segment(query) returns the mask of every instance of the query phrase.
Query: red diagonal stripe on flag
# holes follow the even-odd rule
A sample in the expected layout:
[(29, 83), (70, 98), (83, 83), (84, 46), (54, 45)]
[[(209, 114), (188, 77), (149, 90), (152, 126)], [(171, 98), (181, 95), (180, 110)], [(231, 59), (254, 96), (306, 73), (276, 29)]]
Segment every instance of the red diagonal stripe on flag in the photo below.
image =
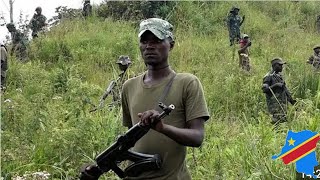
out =
[(320, 136), (316, 136), (315, 138), (296, 149), (283, 157), (282, 158), (283, 162), (286, 164), (288, 164), (293, 161), (297, 159), (302, 156), (306, 155), (306, 153), (307, 153), (316, 147), (317, 141), (319, 141), (320, 140)]

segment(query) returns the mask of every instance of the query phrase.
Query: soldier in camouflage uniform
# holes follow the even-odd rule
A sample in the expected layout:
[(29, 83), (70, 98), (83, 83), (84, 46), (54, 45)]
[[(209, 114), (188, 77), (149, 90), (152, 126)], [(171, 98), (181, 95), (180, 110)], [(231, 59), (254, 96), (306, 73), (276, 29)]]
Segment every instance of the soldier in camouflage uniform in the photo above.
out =
[(281, 58), (275, 58), (271, 61), (272, 67), (272, 71), (267, 74), (263, 79), (263, 84), (262, 89), (263, 91), (266, 95), (266, 100), (269, 113), (272, 115), (272, 122), (273, 124), (277, 124), (282, 122), (286, 122), (287, 105), (289, 101), (292, 105), (296, 103), (296, 100), (293, 99), (291, 95), (286, 86), (286, 84), (281, 74), (283, 68), (283, 64), (285, 64), (285, 62), (283, 62)]
[(128, 68), (131, 64), (132, 63), (129, 57), (121, 55), (116, 63), (121, 71), (121, 72), (118, 77), (117, 82), (116, 80), (117, 91), (113, 91), (113, 102), (117, 102), (116, 104), (120, 105), (121, 104), (121, 100), (120, 96), (123, 83), (128, 79), (124, 77)]
[(4, 45), (2, 43), (0, 49), (1, 66), (1, 91), (5, 90), (6, 73), (6, 72), (8, 68), (7, 50), (6, 49)]
[(35, 10), (36, 12), (30, 21), (29, 27), (32, 29), (32, 37), (34, 38), (38, 37), (38, 33), (43, 30), (43, 29), (46, 25), (46, 20), (47, 18), (43, 15), (42, 14), (42, 9), (41, 7), (37, 7)]
[(312, 64), (315, 69), (316, 67), (316, 70), (320, 70), (320, 45), (316, 45), (313, 49), (314, 50), (314, 54), (310, 56), (307, 62), (307, 63)]
[(83, 3), (82, 15), (85, 17), (87, 17), (91, 15), (92, 13), (92, 7), (90, 3), (90, 0), (85, 0), (84, 5)]
[(240, 49), (238, 50), (239, 58), (239, 65), (243, 70), (250, 71), (250, 63), (249, 52), (249, 48), (251, 45), (251, 41), (248, 35), (243, 33), (242, 38), (240, 41)]
[(27, 40), (23, 33), (16, 29), (15, 25), (13, 23), (9, 23), (8, 25), (7, 23), (7, 28), (10, 33), (11, 33), (12, 39), (12, 47), (10, 53), (10, 55), (13, 55), (15, 53), (17, 59), (22, 60), (26, 60), (27, 56)]
[(230, 11), (230, 13), (227, 18), (227, 25), (229, 33), (230, 42), (230, 46), (232, 46), (234, 43), (234, 41), (239, 42), (240, 38), (240, 27), (243, 23), (245, 19), (245, 16), (244, 16), (241, 18), (238, 14), (240, 9), (235, 7), (233, 7)]
[(112, 99), (113, 101), (107, 106), (112, 107), (116, 107), (121, 105), (121, 91), (123, 83), (124, 83), (126, 79), (127, 81), (126, 74), (128, 68), (132, 63), (129, 57), (127, 56), (121, 55), (117, 61), (116, 64), (118, 64), (119, 68), (121, 71), (117, 79), (110, 82), (104, 93), (100, 99), (99, 104), (98, 106), (91, 110), (90, 109), (90, 113), (102, 108), (105, 100), (110, 94), (112, 95)]

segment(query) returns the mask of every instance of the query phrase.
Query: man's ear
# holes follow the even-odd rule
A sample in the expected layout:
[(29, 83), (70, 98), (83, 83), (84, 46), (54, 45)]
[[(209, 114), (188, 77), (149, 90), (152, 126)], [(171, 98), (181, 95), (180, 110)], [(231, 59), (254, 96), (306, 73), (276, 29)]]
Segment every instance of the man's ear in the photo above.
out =
[(175, 42), (173, 41), (171, 41), (170, 44), (170, 50), (172, 50), (174, 46)]

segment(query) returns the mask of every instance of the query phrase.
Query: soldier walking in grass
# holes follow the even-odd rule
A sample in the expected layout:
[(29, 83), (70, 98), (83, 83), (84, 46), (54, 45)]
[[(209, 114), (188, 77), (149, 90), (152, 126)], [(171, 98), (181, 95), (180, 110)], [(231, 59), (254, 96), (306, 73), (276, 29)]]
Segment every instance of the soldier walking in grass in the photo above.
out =
[(315, 69), (316, 67), (316, 70), (320, 70), (320, 45), (316, 45), (313, 49), (314, 50), (314, 54), (310, 56), (307, 62), (307, 63), (312, 64)]
[(8, 60), (7, 51), (4, 45), (1, 42), (0, 50), (1, 66), (1, 92), (4, 91), (6, 86), (5, 87), (6, 77), (6, 72), (8, 68)]
[(287, 121), (286, 117), (287, 111), (287, 106), (289, 101), (293, 106), (296, 102), (297, 101), (293, 99), (288, 89), (287, 89), (285, 81), (282, 76), (281, 73), (283, 69), (283, 64), (287, 63), (283, 62), (281, 58), (275, 58), (271, 61), (272, 67), (272, 71), (266, 74), (266, 75), (263, 79), (262, 91), (266, 94), (266, 100), (269, 113), (272, 115), (272, 124), (278, 124)]
[(233, 7), (230, 11), (230, 12), (227, 18), (227, 25), (229, 33), (230, 42), (230, 46), (232, 46), (236, 40), (237, 44), (238, 43), (240, 39), (240, 27), (243, 23), (245, 19), (245, 16), (242, 17), (242, 18), (238, 15), (240, 10), (239, 8), (235, 7)]
[(248, 35), (243, 33), (242, 38), (240, 41), (240, 49), (238, 50), (239, 60), (239, 65), (243, 70), (250, 71), (250, 63), (249, 52), (249, 48), (251, 45), (251, 41)]
[(24, 61), (22, 60), (26, 60), (27, 56), (27, 40), (23, 33), (16, 29), (15, 25), (12, 23), (10, 23), (6, 26), (12, 37), (12, 47), (10, 51), (10, 53), (11, 57), (14, 53), (18, 59)]
[(82, 15), (85, 17), (87, 17), (91, 15), (92, 13), (92, 7), (90, 3), (90, 0), (85, 0), (84, 5), (83, 3)]
[(34, 38), (38, 37), (38, 33), (44, 30), (44, 28), (46, 25), (46, 19), (47, 19), (42, 13), (42, 9), (41, 7), (37, 7), (35, 10), (36, 12), (30, 21), (29, 26), (31, 28), (32, 32), (32, 37)]

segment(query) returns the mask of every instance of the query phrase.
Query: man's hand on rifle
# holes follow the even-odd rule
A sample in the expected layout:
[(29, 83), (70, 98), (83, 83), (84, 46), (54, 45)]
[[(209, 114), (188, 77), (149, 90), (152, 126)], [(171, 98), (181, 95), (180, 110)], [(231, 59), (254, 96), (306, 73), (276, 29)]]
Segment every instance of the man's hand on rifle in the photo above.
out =
[(150, 126), (155, 130), (159, 132), (161, 132), (163, 128), (163, 124), (161, 120), (158, 120), (159, 116), (160, 113), (158, 111), (154, 110), (149, 110), (142, 113), (138, 113), (138, 117), (140, 118), (140, 121), (143, 126)]

